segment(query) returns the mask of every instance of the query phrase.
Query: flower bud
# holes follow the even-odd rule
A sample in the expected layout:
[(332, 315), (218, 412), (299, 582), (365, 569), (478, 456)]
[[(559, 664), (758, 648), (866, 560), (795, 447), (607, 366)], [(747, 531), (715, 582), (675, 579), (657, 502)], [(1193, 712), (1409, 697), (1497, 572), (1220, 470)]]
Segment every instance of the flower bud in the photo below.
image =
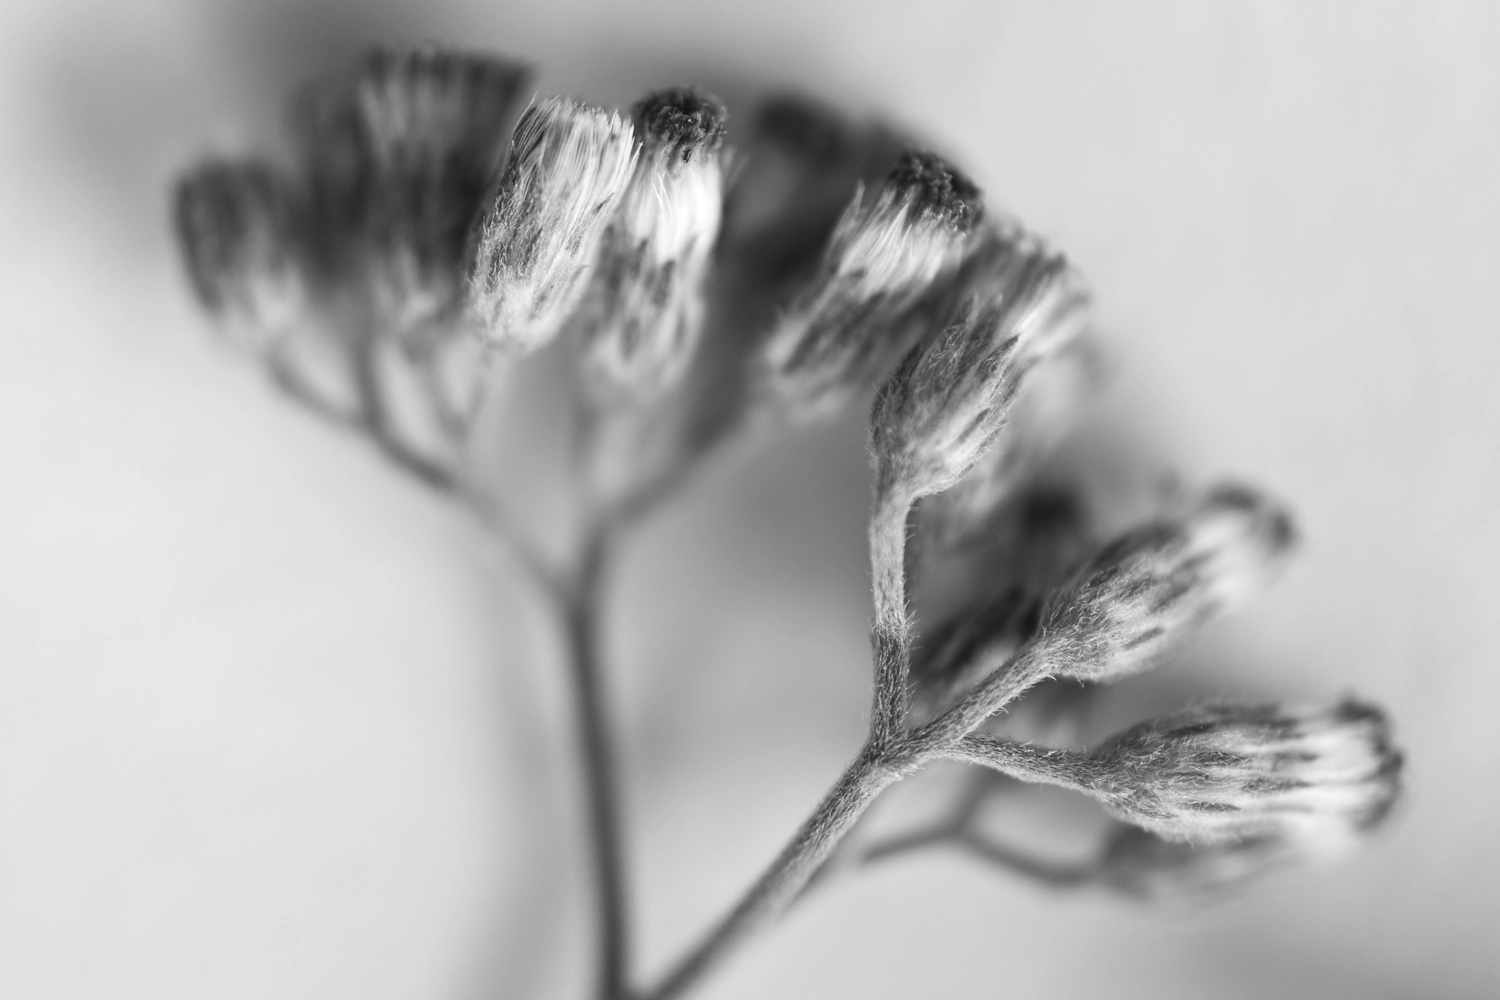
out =
[(724, 170), (721, 149), (727, 114), (718, 99), (693, 88), (674, 88), (649, 95), (634, 107), (635, 128), (642, 144), (635, 170), (606, 231), (585, 306), (589, 316), (585, 368), (597, 395), (622, 394), (630, 398), (652, 394), (676, 381), (686, 368), (702, 326), (704, 287), (722, 214)]
[(214, 315), (233, 324), (259, 343), (283, 334), (302, 316), (306, 295), (299, 240), (298, 206), (288, 184), (271, 166), (259, 162), (208, 161), (179, 179), (174, 194), (174, 225), (190, 281), (200, 303)]
[(832, 233), (817, 276), (789, 307), (766, 345), (764, 354), (766, 389), (796, 417), (811, 418), (830, 413), (858, 391), (892, 347), (891, 330), (937, 278), (954, 270), (961, 261), (982, 211), (979, 191), (968, 179), (935, 155), (908, 151), (898, 163), (878, 196), (871, 202), (858, 193)]
[(1030, 368), (1071, 341), (1087, 321), (1087, 295), (1080, 280), (1064, 259), (1020, 242), (998, 259), (982, 291), (961, 305), (955, 319), (937, 335), (913, 347), (881, 389), (875, 401), (871, 421), (871, 447), (876, 465), (877, 493), (921, 497), (944, 491), (970, 471), (1006, 425), (1012, 400)]
[(1115, 814), (1168, 840), (1211, 843), (1269, 837), (1284, 839), (1306, 856), (1325, 855), (1347, 848), (1386, 816), (1399, 793), (1402, 756), (1391, 744), (1389, 723), (1381, 709), (1347, 698), (1331, 706), (1308, 709), (1261, 706), (1212, 705), (1188, 710), (1126, 730), (1089, 755), (1090, 789)]
[(498, 191), (483, 220), (470, 283), (470, 304), (485, 326), (487, 339), (496, 346), (520, 352), (533, 350), (551, 338), (569, 317), (584, 287), (583, 276), (595, 261), (599, 240), (631, 176), (635, 163), (631, 126), (615, 115), (565, 98), (553, 98), (527, 109), (518, 123)]
[(952, 551), (989, 534), (992, 522), (1068, 434), (1102, 380), (1097, 348), (1086, 332), (1036, 362), (1018, 387), (1004, 428), (972, 469), (951, 488), (926, 499), (921, 507), (924, 538), (941, 551)]
[(525, 69), (508, 61), (444, 48), (380, 49), (367, 56), (357, 73), (352, 97), (372, 176), (361, 221), (368, 280), (378, 313), (391, 318), (398, 329), (409, 330), (451, 314), (461, 305), (468, 233), (501, 156), (518, 94), (527, 77)]
[(1240, 486), (1220, 486), (1184, 513), (1131, 531), (1104, 548), (1081, 572), (1072, 586), (1054, 594), (1047, 607), (1032, 651), (1051, 673), (1088, 680), (1111, 680), (1149, 667), (1183, 637), (1267, 584), (1282, 569), (1295, 544), (1295, 533), (1289, 512), (1258, 493)]

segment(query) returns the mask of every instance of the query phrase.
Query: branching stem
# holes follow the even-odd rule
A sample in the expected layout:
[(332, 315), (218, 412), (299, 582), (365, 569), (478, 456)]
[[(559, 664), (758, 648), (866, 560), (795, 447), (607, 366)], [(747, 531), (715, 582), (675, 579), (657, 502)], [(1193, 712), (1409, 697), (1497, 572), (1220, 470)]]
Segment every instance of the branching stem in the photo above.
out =
[(733, 909), (666, 975), (659, 985), (642, 995), (640, 1000), (669, 1000), (682, 995), (735, 949), (749, 935), (779, 917), (795, 900), (855, 823), (881, 792), (915, 768), (919, 762), (903, 755), (876, 752), (868, 748), (848, 768), (773, 863)]

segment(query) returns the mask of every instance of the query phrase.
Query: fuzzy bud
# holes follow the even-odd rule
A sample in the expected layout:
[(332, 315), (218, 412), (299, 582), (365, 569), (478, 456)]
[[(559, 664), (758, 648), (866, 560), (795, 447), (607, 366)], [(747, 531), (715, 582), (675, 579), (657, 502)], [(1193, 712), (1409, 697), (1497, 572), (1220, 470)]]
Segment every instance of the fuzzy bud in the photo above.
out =
[(1338, 853), (1384, 819), (1399, 793), (1402, 756), (1391, 744), (1389, 722), (1377, 707), (1347, 699), (1330, 706), (1308, 709), (1261, 706), (1214, 705), (1190, 709), (1125, 731), (1088, 756), (1095, 770), (1089, 789), (1115, 814), (1168, 840), (1209, 843), (1275, 837), (1296, 845), (1299, 852), (1311, 856)]
[(566, 321), (584, 288), (583, 276), (595, 261), (600, 238), (631, 176), (636, 161), (631, 126), (615, 115), (565, 98), (553, 98), (527, 109), (516, 127), (509, 158), (495, 198), (483, 220), (470, 285), (470, 304), (483, 323), (490, 343), (517, 352), (532, 351), (552, 337)]
[(1104, 548), (1081, 572), (1072, 586), (1057, 593), (1049, 602), (1031, 650), (1052, 674), (1105, 682), (1150, 667), (1181, 638), (1266, 585), (1283, 568), (1296, 542), (1290, 513), (1260, 494), (1241, 486), (1220, 486), (1179, 516), (1161, 520), (1128, 533)]
[(379, 311), (404, 331), (452, 313), (461, 305), (468, 233), (501, 156), (517, 97), (528, 76), (524, 68), (508, 61), (439, 48), (377, 50), (366, 57), (357, 74), (352, 97), (371, 172), (366, 208), (361, 221), (367, 254), (367, 277)]
[(1071, 342), (1086, 323), (1088, 298), (1079, 278), (1063, 259), (1020, 242), (997, 262), (982, 292), (961, 305), (955, 318), (942, 332), (912, 348), (878, 393), (871, 418), (871, 447), (877, 467), (877, 492), (916, 498), (941, 492), (954, 484), (974, 467), (1005, 426), (1012, 401), (1030, 368)]
[(890, 331), (938, 278), (955, 270), (962, 259), (982, 211), (980, 193), (970, 180), (935, 155), (908, 151), (897, 164), (877, 197), (870, 201), (858, 193), (830, 236), (817, 277), (793, 302), (770, 337), (764, 355), (767, 388), (795, 417), (812, 418), (832, 412), (859, 390), (892, 347)]
[(271, 166), (257, 162), (210, 161), (198, 166), (179, 180), (174, 193), (174, 225), (192, 287), (201, 304), (217, 317), (235, 325), (259, 342), (285, 333), (300, 317), (305, 305), (305, 285), (300, 257), (298, 207), (288, 184)]
[(1096, 346), (1086, 333), (1041, 359), (1029, 370), (1012, 400), (1005, 428), (971, 471), (949, 489), (924, 501), (922, 508), (922, 524), (927, 540), (945, 552), (967, 545), (990, 531), (991, 525), (1008, 501), (1024, 490), (1027, 481), (1075, 425), (1101, 381), (1101, 367)]
[(633, 119), (642, 146), (635, 169), (602, 242), (598, 264), (585, 307), (589, 315), (585, 366), (596, 395), (648, 396), (675, 382), (685, 370), (700, 332), (704, 306), (704, 286), (723, 211), (724, 164), (721, 150), (727, 112), (717, 98), (692, 88), (674, 88), (651, 94), (636, 105)]

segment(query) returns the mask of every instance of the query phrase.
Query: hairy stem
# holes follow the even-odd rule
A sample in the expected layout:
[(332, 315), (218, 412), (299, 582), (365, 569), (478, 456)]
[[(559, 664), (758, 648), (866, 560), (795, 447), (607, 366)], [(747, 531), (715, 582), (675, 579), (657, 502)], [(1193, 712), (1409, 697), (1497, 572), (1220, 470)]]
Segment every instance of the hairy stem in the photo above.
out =
[(1045, 662), (1033, 654), (1028, 647), (1024, 647), (1004, 664), (997, 668), (957, 704), (928, 724), (913, 732), (912, 738), (925, 753), (941, 753), (952, 747), (1015, 699), (1048, 676)]
[(910, 701), (908, 682), (911, 636), (911, 624), (906, 601), (905, 570), (907, 538), (907, 521), (912, 502), (909, 496), (889, 494), (880, 497), (870, 520), (869, 535), (875, 616), (872, 637), (875, 676), (871, 725), (871, 741), (877, 747), (892, 744), (903, 731)]
[(596, 903), (598, 944), (597, 994), (598, 1000), (619, 1000), (627, 996), (629, 922), (613, 738), (602, 683), (599, 644), (600, 597), (607, 563), (608, 540), (603, 530), (591, 530), (583, 543), (575, 577), (562, 602), (568, 659), (573, 681), (577, 734), (583, 769), (587, 830)]
[(882, 791), (914, 768), (918, 762), (910, 757), (880, 754), (867, 748), (847, 769), (789, 843), (748, 892), (692, 950), (673, 967), (657, 987), (641, 995), (641, 1000), (668, 1000), (682, 995), (732, 952), (744, 939), (784, 914), (864, 812)]
[(1093, 794), (1087, 757), (1068, 749), (1038, 747), (1008, 740), (969, 735), (946, 750), (946, 756), (989, 767), (1023, 782), (1049, 784)]

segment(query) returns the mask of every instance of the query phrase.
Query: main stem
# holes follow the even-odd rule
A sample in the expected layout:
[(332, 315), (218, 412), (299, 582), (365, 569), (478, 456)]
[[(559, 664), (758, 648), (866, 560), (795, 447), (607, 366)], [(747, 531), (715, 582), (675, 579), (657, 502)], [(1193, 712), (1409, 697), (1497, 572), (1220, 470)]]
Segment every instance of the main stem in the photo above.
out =
[(563, 595), (568, 658), (574, 685), (577, 734), (583, 767), (586, 817), (596, 899), (598, 944), (597, 997), (601, 1000), (623, 1000), (628, 994), (628, 904), (625, 886), (623, 846), (612, 734), (602, 683), (599, 649), (600, 598), (608, 557), (608, 534), (605, 528), (591, 527), (583, 542), (572, 586)]
[(845, 772), (771, 866), (741, 900), (700, 943), (671, 970), (659, 986), (643, 995), (641, 1000), (671, 1000), (682, 995), (759, 928), (780, 916), (795, 900), (867, 808), (884, 789), (902, 777), (914, 761), (883, 757), (867, 749)]

